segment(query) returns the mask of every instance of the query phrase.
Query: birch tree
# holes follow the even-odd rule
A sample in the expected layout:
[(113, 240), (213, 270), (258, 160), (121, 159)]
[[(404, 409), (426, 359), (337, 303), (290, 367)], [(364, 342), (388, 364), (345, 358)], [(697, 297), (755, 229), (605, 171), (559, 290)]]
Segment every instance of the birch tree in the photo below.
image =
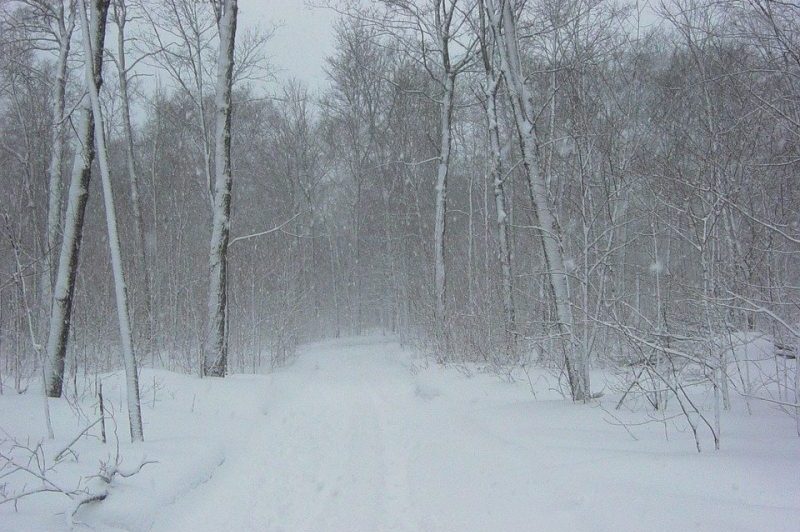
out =
[[(76, 281), (92, 167), (95, 154), (94, 145), (95, 121), (92, 104), (88, 98), (83, 98), (78, 122), (74, 161), (68, 199), (61, 247), (51, 309), (47, 341), (47, 394), (51, 397), (59, 397), (62, 392), (65, 359), (71, 323)], [(86, 84), (92, 86), (98, 93), (102, 84), (102, 64), (108, 1), (94, 0), (92, 12), (92, 25), (97, 30), (91, 33), (92, 43), (88, 46), (94, 55), (88, 55), (84, 60), (90, 63), (93, 75), (86, 78)], [(88, 85), (85, 90), (91, 91)]]
[[(452, 145), (452, 130), (453, 112), (455, 103), (456, 77), (473, 61), (472, 52), (473, 43), (469, 43), (460, 57), (452, 57), (451, 48), (464, 45), (457, 40), (471, 8), (455, 0), (437, 0), (434, 5), (433, 24), (429, 26), (432, 35), (438, 48), (439, 62), (437, 66), (441, 73), (433, 76), (441, 86), (440, 107), (440, 133), (439, 156), (435, 188), (434, 257), (435, 318), (437, 330), (447, 344), (447, 316), (446, 303), (447, 275), (445, 261), (446, 214), (447, 206), (447, 191)], [(423, 60), (428, 61), (427, 55), (423, 49)]]
[(220, 38), (217, 65), (217, 79), (215, 101), (215, 181), (213, 195), (212, 231), (209, 258), (208, 327), (204, 353), (204, 375), (223, 377), (227, 370), (227, 336), (226, 332), (227, 290), (227, 248), (229, 243), (232, 181), (231, 152), (232, 81), (234, 62), (234, 50), (238, 4), (237, 0), (222, 0), (214, 6)]
[(135, 241), (144, 292), (143, 297), (144, 309), (145, 345), (148, 350), (152, 350), (153, 323), (151, 286), (151, 278), (144, 232), (144, 218), (142, 210), (142, 203), (134, 146), (134, 133), (131, 120), (130, 99), (128, 84), (131, 72), (136, 63), (128, 65), (126, 55), (126, 28), (129, 18), (127, 0), (114, 0), (113, 7), (113, 16), (117, 31), (117, 54), (114, 58), (119, 80), (119, 88), (125, 149), (125, 159), (129, 182), (130, 192), (130, 202), (133, 215)]
[(492, 45), (491, 36), (488, 31), (483, 0), (480, 0), (479, 5), (479, 35), (481, 46), (481, 55), (485, 76), (483, 87), (484, 106), (490, 151), (490, 173), (495, 201), (497, 234), (499, 250), (498, 256), (501, 269), (502, 297), (504, 320), (505, 351), (507, 356), (513, 360), (516, 356), (516, 311), (514, 301), (514, 291), (506, 191), (506, 181), (511, 174), (503, 175), (500, 128), (497, 108), (501, 79), (495, 64), (496, 47)]
[[(102, 67), (102, 62), (95, 64), (87, 61), (84, 66), (89, 98), (91, 103), (95, 121), (94, 136), (100, 170), (106, 215), (106, 219), (114, 282), (116, 302), (127, 388), (127, 404), (131, 437), (133, 441), (143, 441), (143, 433), (139, 395), (138, 375), (128, 303), (128, 297), (124, 274), (112, 187), (108, 151), (107, 151), (103, 116), (98, 85), (91, 83), (99, 74), (97, 69)], [(100, 26), (105, 24), (110, 0), (96, 0), (91, 6), (90, 13), (91, 23), (86, 13), (85, 0), (79, 0), (79, 13), (83, 37), (83, 45), (86, 57), (94, 57), (96, 53), (103, 54), (102, 50), (93, 50), (92, 45), (103, 45), (96, 35), (104, 30)]]
[(46, 223), (42, 248), (42, 264), (39, 287), (38, 323), (37, 336), (46, 336), (55, 273), (57, 266), (56, 255), (62, 230), (61, 226), (63, 194), (63, 155), (66, 139), (68, 116), (65, 116), (65, 101), (71, 40), (75, 22), (75, 0), (19, 0), (18, 9), (2, 14), (9, 31), (9, 37), (16, 40), (21, 49), (40, 51), (53, 54), (55, 58), (52, 77), (47, 80), (50, 88), (49, 129), (50, 147), (48, 164), (46, 169), (47, 199)]
[(546, 262), (549, 285), (555, 303), (557, 324), (566, 345), (564, 359), (572, 396), (575, 401), (584, 401), (590, 398), (588, 363), (573, 328), (573, 317), (569, 299), (569, 290), (560, 231), (555, 215), (555, 209), (550, 200), (545, 180), (540, 170), (539, 151), (535, 120), (536, 115), (525, 81), (519, 48), (514, 8), (510, 0), (483, 0), (487, 18), (490, 22), (501, 60), (501, 68), (505, 81), (519, 139), (531, 200), (534, 206)]
[[(56, 262), (53, 258), (57, 249), (62, 230), (61, 225), (63, 193), (63, 154), (66, 137), (65, 95), (67, 83), (68, 65), (72, 35), (75, 23), (75, 0), (68, 0), (67, 4), (59, 0), (52, 7), (54, 13), (52, 25), (53, 37), (58, 45), (58, 53), (55, 69), (55, 77), (52, 87), (52, 124), (50, 161), (48, 169), (48, 200), (46, 237), (47, 247), (45, 251), (40, 293), (42, 313), (44, 317), (48, 316), (52, 297), (54, 278), (57, 266)], [(46, 317), (40, 323), (41, 331), (46, 331)]]

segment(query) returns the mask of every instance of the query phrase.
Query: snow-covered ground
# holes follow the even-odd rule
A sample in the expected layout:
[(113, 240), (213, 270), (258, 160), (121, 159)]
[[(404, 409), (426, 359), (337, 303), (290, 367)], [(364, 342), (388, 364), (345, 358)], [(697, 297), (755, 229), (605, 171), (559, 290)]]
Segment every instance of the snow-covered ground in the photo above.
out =
[[(542, 373), (531, 374), (536, 398), (526, 377), (509, 384), (490, 374), (459, 371), (426, 364), (396, 344), (377, 337), (326, 342), (304, 347), (295, 364), (265, 376), (234, 376), (224, 379), (205, 379), (146, 369), (141, 373), (145, 444), (129, 445), (124, 413), (117, 414), (124, 466), (134, 466), (144, 459), (157, 460), (133, 477), (115, 479), (108, 500), (81, 508), (75, 518), (95, 530), (216, 531), (260, 530), (269, 531), (574, 531), (706, 530), (711, 531), (800, 531), (800, 444), (791, 418), (762, 403), (749, 416), (738, 402), (723, 418), (723, 450), (715, 453), (710, 440), (704, 441), (707, 452), (697, 454), (692, 437), (679, 420), (668, 422), (667, 441), (664, 426), (656, 423), (621, 428), (608, 412), (617, 399), (609, 394), (600, 405), (574, 405), (551, 390), (553, 380)], [(65, 530), (69, 500), (61, 494), (45, 494), (19, 500), (17, 513), (11, 504), (0, 506), (0, 530)], [(34, 444), (44, 435), (39, 397), (29, 394), (0, 396), (0, 427), (18, 440)], [(74, 447), (77, 455), (62, 461), (49, 475), (63, 487), (97, 471), (98, 461), (114, 454), (114, 439), (104, 446), (95, 438), (82, 438)], [(41, 455), (48, 459), (93, 420), (92, 397), (86, 396), (83, 421), (64, 399), (52, 403), (57, 441), (45, 444)], [(124, 404), (118, 375), (105, 378), (105, 396), (117, 409)], [(20, 489), (25, 476), (19, 473), (0, 479), (8, 492)], [(613, 412), (620, 420), (641, 421), (643, 414)], [(28, 489), (37, 484), (27, 477)]]

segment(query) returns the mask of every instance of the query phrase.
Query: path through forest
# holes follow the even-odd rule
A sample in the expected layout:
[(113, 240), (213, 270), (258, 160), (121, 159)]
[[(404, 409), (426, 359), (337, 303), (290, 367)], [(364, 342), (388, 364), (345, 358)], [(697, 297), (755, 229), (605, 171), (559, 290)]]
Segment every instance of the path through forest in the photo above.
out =
[[(590, 530), (747, 530), (770, 523), (773, 530), (790, 529), (800, 516), (797, 503), (780, 490), (793, 485), (789, 473), (798, 469), (767, 449), (745, 456), (737, 452), (738, 435), (729, 434), (729, 453), (697, 455), (683, 433), (673, 443), (663, 442), (663, 432), (657, 428), (637, 430), (640, 441), (633, 441), (624, 430), (606, 422), (597, 407), (574, 405), (562, 400), (548, 400), (546, 388), (535, 401), (526, 383), (508, 384), (486, 374), (467, 378), (455, 372), (419, 368), (399, 345), (372, 339), (322, 343), (306, 348), (295, 363), (263, 380), (245, 381), (268, 386), (262, 410), (249, 423), (248, 436), (233, 444), (210, 478), (159, 512), (153, 530), (377, 531), (382, 530)], [(756, 432), (743, 439), (752, 445)]]
[(156, 524), (156, 530), (418, 530), (410, 506), (408, 475), (410, 454), (416, 450), (415, 436), (425, 419), (415, 412), (419, 402), (407, 368), (396, 358), (397, 350), (375, 344), (334, 346), (307, 352), (290, 369), (278, 372), (272, 382), (263, 418), (255, 422), (249, 439), (234, 456), (230, 456), (209, 481), (179, 502), (165, 518)]

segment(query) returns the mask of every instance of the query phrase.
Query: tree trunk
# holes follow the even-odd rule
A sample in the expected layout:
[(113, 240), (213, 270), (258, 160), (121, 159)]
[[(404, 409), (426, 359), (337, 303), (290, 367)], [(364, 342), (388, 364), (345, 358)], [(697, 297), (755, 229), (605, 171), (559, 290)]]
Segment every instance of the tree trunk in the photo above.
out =
[(337, 275), (337, 268), (336, 251), (334, 245), (334, 240), (335, 236), (333, 235), (334, 227), (332, 223), (327, 232), (327, 237), (329, 245), (330, 257), (330, 270), (334, 310), (334, 337), (339, 338), (341, 333), (338, 290)]
[[(490, 173), (493, 184), (497, 221), (497, 231), (499, 248), (499, 260), (501, 268), (504, 323), (504, 348), (506, 356), (510, 361), (517, 361), (516, 340), (515, 308), (513, 294), (513, 276), (511, 266), (511, 252), (509, 240), (507, 202), (502, 165), (501, 139), (497, 113), (497, 97), (500, 86), (500, 78), (493, 64), (494, 53), (497, 48), (489, 45), (486, 24), (485, 7), (481, 1), (479, 5), (481, 50), (486, 79), (486, 85), (484, 89), (487, 129), (491, 153), (490, 162)], [(487, 232), (487, 251), (489, 246)], [(488, 275), (488, 259), (486, 269)]]
[[(75, 146), (75, 155), (64, 226), (64, 231), (52, 301), (47, 344), (47, 363), (46, 378), (47, 396), (58, 397), (62, 394), (65, 357), (70, 328), (77, 270), (78, 266), (89, 184), (91, 177), (91, 168), (95, 153), (93, 140), (95, 125), (91, 102), (86, 99), (82, 105)], [(91, 57), (92, 64), (95, 73), (93, 83), (98, 92), (102, 84), (102, 63), (105, 34), (105, 24), (108, 2), (101, 0), (95, 0), (97, 9), (92, 12), (96, 22), (97, 31), (93, 35), (92, 50), (96, 51)], [(92, 85), (91, 81), (87, 78), (86, 85)]]
[(65, 20), (63, 3), (59, 1), (57, 5), (59, 33), (59, 51), (55, 69), (56, 73), (52, 89), (52, 113), (51, 150), (48, 171), (48, 215), (46, 233), (46, 241), (47, 249), (45, 250), (40, 292), (41, 302), (41, 318), (39, 328), (43, 337), (47, 333), (46, 322), (50, 309), (57, 265), (53, 259), (62, 229), (61, 225), (63, 186), (62, 174), (63, 162), (63, 148), (65, 139), (66, 123), (64, 116), (68, 61), (74, 24), (74, 6), (70, 4), (70, 12)]
[[(100, 74), (95, 68), (102, 68), (102, 63), (94, 65), (87, 62), (85, 66), (88, 91), (96, 123), (94, 134), (100, 169), (106, 215), (108, 238), (112, 263), (118, 320), (127, 387), (127, 402), (131, 437), (132, 441), (143, 441), (143, 435), (138, 380), (138, 372), (133, 344), (126, 283), (125, 282), (113, 195), (103, 119), (98, 87), (87, 82)], [(92, 48), (92, 43), (96, 42), (95, 35), (105, 32), (106, 16), (110, 0), (96, 0), (91, 9), (91, 23), (86, 19), (84, 0), (79, 0), (79, 6), (83, 33), (84, 49), (87, 57), (93, 57), (96, 52), (102, 55), (102, 49)]]
[(510, 2), (501, 2), (500, 12), (493, 8), (495, 0), (486, 0), (487, 14), (492, 23), (493, 31), (499, 47), (502, 68), (509, 92), (509, 96), (520, 141), (523, 160), (528, 180), (530, 197), (539, 223), (539, 230), (542, 240), (549, 283), (555, 301), (557, 321), (560, 333), (567, 342), (564, 360), (569, 380), (573, 401), (586, 401), (590, 395), (588, 364), (573, 329), (573, 318), (568, 295), (568, 281), (565, 269), (559, 229), (544, 180), (539, 169), (539, 158), (534, 119), (535, 115), (524, 80), (517, 44), (517, 38), (514, 17)]
[(444, 81), (444, 91), (441, 108), (440, 130), (441, 134), (440, 153), (436, 184), (434, 243), (434, 258), (435, 292), (436, 301), (435, 312), (436, 331), (440, 336), (440, 340), (446, 340), (447, 317), (446, 312), (446, 280), (445, 257), (446, 216), (447, 198), (447, 183), (452, 142), (451, 125), (452, 121), (455, 75), (449, 72)]
[(131, 205), (134, 221), (134, 230), (139, 261), (142, 275), (144, 312), (145, 316), (142, 321), (145, 327), (144, 333), (146, 354), (152, 350), (153, 330), (153, 323), (150, 274), (147, 258), (147, 251), (144, 232), (144, 225), (134, 153), (133, 131), (130, 114), (130, 106), (128, 86), (128, 76), (125, 53), (125, 28), (127, 20), (127, 16), (125, 0), (116, 0), (114, 7), (115, 18), (118, 29), (117, 36), (118, 52), (117, 63), (119, 79), (119, 84), (126, 151), (126, 163), (131, 194)]
[(497, 219), (497, 228), (499, 248), (499, 258), (501, 269), (504, 319), (505, 331), (505, 345), (506, 355), (512, 360), (516, 360), (516, 328), (515, 307), (513, 295), (513, 276), (511, 262), (511, 252), (508, 233), (508, 226), (507, 203), (505, 189), (505, 180), (502, 174), (502, 162), (499, 127), (497, 119), (496, 99), (499, 80), (492, 80), (492, 86), (486, 93), (486, 108), (491, 148), (492, 152), (491, 171), (494, 187), (494, 191)]
[(208, 313), (208, 330), (204, 354), (204, 374), (211, 376), (223, 377), (227, 370), (226, 315), (227, 299), (226, 286), (227, 264), (227, 249), (229, 238), (232, 181), (231, 162), (231, 101), (234, 46), (237, 17), (237, 0), (225, 0), (219, 5), (218, 20), (220, 42), (217, 66), (215, 152), (215, 178), (214, 203), (209, 263), (210, 275)]

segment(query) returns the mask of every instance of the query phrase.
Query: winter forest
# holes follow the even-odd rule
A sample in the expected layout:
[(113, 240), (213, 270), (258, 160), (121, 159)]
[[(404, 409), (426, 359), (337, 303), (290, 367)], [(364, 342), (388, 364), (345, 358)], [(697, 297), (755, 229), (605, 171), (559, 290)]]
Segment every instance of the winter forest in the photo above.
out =
[[(273, 67), (271, 46), (284, 29), (265, 0), (0, 0), (0, 530), (798, 530), (800, 518), (800, 5), (777, 0), (313, 0), (302, 9), (326, 11), (333, 22), (321, 87)], [(316, 40), (311, 27), (290, 29), (304, 42)], [(268, 24), (251, 24), (253, 10), (265, 13)]]

